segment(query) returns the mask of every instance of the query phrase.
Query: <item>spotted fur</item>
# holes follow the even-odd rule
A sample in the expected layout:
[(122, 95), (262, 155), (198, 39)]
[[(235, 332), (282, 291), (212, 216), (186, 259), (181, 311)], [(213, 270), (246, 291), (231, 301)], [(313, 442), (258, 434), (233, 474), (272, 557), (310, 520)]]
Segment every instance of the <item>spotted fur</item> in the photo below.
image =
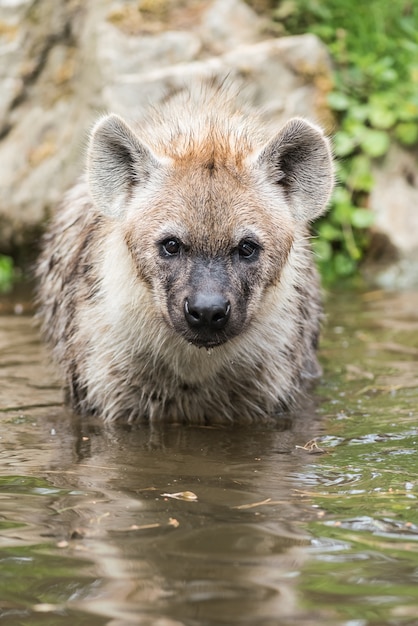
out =
[[(304, 120), (293, 119), (272, 138), (255, 119), (241, 111), (235, 101), (221, 88), (208, 87), (178, 94), (132, 127), (114, 114), (99, 120), (91, 135), (86, 174), (66, 196), (45, 237), (44, 248), (38, 266), (40, 314), (44, 335), (63, 374), (69, 403), (79, 414), (98, 414), (106, 421), (162, 421), (199, 424), (214, 423), (251, 423), (271, 419), (281, 411), (294, 407), (319, 371), (316, 355), (321, 313), (318, 278), (309, 244), (308, 223), (324, 212), (333, 183), (330, 149), (320, 129)], [(230, 304), (231, 316), (223, 330), (205, 332), (188, 327), (183, 306), (191, 291), (221, 291)], [(237, 252), (246, 240), (256, 241), (256, 256), (247, 260)], [(171, 238), (180, 243), (179, 254), (166, 255), (162, 243)]]

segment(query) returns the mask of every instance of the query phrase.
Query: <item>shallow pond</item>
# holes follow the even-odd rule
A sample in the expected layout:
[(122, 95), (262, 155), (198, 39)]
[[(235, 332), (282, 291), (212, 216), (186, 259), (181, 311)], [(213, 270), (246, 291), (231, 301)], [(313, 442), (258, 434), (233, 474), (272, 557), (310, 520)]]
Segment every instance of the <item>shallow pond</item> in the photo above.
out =
[(418, 625), (418, 293), (389, 294), (369, 292), (335, 294), (326, 301), (327, 319), (320, 351), (325, 374), (312, 402), (293, 421), (283, 420), (276, 429), (246, 430), (172, 427), (157, 433), (145, 429), (104, 429), (94, 421), (79, 421), (62, 407), (59, 388), (22, 299), (1, 302), (0, 332), (0, 623), (4, 625), (215, 626), (252, 625), (314, 626)]

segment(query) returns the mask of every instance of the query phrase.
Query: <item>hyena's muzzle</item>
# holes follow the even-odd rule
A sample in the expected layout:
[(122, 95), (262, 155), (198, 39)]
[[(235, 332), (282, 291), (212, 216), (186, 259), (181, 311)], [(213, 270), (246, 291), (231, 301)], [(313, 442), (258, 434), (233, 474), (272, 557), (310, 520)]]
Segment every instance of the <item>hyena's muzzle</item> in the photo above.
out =
[(194, 261), (192, 270), (187, 281), (187, 285), (182, 288), (169, 306), (169, 314), (174, 327), (186, 340), (199, 347), (211, 348), (222, 344), (241, 332), (246, 316), (246, 305), (231, 277), (225, 262), (220, 259), (213, 260), (199, 259)]

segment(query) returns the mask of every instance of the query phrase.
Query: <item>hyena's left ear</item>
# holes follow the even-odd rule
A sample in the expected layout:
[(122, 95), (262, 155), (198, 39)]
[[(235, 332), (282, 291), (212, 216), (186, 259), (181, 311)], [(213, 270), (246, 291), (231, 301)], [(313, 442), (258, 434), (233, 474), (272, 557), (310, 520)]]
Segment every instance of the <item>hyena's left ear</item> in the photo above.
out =
[(273, 139), (266, 144), (259, 154), (257, 160), (257, 165), (266, 171), (268, 180), (282, 189), (289, 204), (294, 218), (299, 221), (310, 221), (320, 216), (324, 211), (332, 190), (334, 179), (332, 157), (330, 146), (321, 129), (302, 119), (294, 118), (289, 121)]
[(161, 164), (148, 147), (140, 141), (132, 129), (118, 115), (112, 114), (100, 120), (95, 126), (91, 135), (88, 151), (87, 164), (87, 171), (90, 193), (97, 208), (102, 212), (110, 216), (119, 217), (123, 215), (132, 192), (133, 187), (145, 185), (151, 176)]

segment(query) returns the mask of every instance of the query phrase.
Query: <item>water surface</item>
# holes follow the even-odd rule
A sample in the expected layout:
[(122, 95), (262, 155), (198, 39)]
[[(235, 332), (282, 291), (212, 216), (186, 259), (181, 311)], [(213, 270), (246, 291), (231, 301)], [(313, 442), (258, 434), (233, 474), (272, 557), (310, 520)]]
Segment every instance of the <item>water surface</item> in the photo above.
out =
[(328, 317), (320, 351), (325, 374), (313, 400), (292, 420), (284, 419), (273, 429), (236, 429), (172, 427), (154, 433), (147, 429), (105, 429), (95, 420), (79, 420), (63, 407), (60, 388), (23, 299), (3, 301), (0, 322), (0, 624), (14, 625), (208, 626), (215, 625), (409, 625), (418, 624), (418, 421), (418, 293), (337, 293), (326, 301)]

